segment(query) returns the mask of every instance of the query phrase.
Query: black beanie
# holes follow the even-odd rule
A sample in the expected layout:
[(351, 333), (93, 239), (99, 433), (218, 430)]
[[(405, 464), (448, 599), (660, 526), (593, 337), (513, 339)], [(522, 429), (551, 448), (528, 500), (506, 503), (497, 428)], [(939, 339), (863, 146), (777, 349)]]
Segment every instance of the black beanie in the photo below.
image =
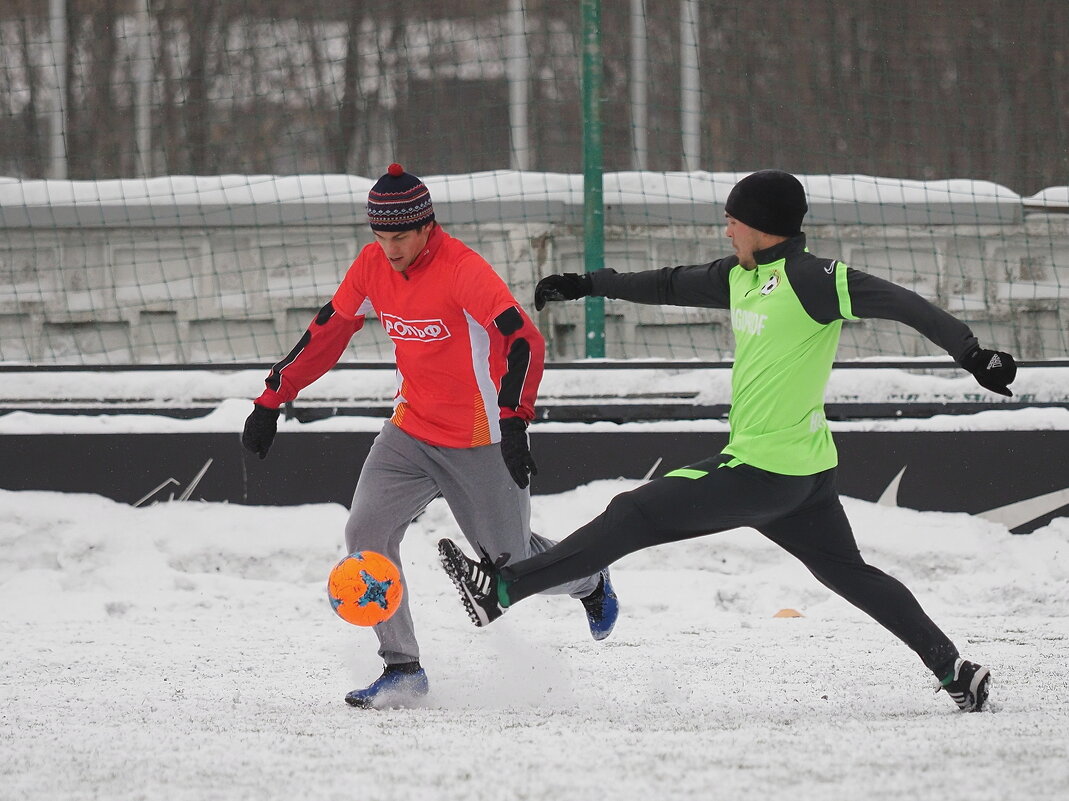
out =
[(419, 178), (406, 172), (400, 164), (393, 163), (368, 193), (367, 212), (370, 226), (373, 230), (392, 231), (402, 231), (416, 229), (435, 220), (433, 207), (429, 190)]
[(753, 173), (740, 180), (729, 193), (725, 208), (727, 214), (755, 229), (773, 235), (790, 237), (800, 233), (802, 221), (808, 209), (804, 188), (796, 177), (783, 171), (769, 169)]

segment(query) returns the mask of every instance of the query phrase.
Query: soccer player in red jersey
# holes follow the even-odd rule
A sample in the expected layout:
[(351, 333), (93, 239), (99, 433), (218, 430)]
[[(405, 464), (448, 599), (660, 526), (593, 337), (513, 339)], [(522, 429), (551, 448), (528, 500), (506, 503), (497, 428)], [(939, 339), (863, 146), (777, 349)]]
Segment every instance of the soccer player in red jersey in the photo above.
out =
[[(394, 345), (398, 381), (393, 415), (380, 432), (360, 473), (344, 535), (348, 553), (367, 550), (383, 553), (403, 570), (399, 547), (410, 522), (438, 495), (444, 497), (471, 547), (495, 562), (522, 559), (543, 551), (555, 543), (530, 532), (529, 478), (536, 469), (526, 436), (543, 370), (544, 339), (500, 277), (478, 253), (444, 231), (436, 221), (430, 193), (422, 181), (393, 163), (368, 194), (367, 214), (376, 241), (362, 248), (331, 300), (320, 310), (294, 349), (272, 369), (244, 427), (244, 446), (264, 459), (276, 432), (279, 408), (334, 366), (369, 312), (374, 312)], [(346, 702), (364, 708), (406, 704), (429, 692), (409, 607), (411, 588), (407, 583), (400, 609), (388, 620), (374, 627), (385, 672), (368, 687), (349, 692)], [(619, 609), (607, 569), (550, 589), (582, 600), (594, 639), (608, 637)]]

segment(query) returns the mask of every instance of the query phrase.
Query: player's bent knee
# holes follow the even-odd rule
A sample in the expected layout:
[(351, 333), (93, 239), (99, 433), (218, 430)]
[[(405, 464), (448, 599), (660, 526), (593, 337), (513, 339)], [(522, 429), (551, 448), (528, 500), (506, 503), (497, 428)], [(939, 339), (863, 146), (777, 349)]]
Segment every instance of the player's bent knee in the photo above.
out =
[(611, 532), (611, 536), (621, 555), (668, 541), (678, 539), (678, 532), (666, 515), (658, 511), (659, 505), (647, 503), (650, 499), (641, 492), (642, 488), (633, 491), (616, 496), (610, 503), (602, 517), (602, 523)]

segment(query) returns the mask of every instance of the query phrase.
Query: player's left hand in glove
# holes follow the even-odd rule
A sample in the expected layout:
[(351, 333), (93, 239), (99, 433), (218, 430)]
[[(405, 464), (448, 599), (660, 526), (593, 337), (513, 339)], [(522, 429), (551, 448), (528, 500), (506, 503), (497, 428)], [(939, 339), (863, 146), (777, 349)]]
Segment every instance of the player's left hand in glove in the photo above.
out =
[(253, 411), (246, 420), (242, 436), (242, 444), (247, 450), (258, 455), (261, 460), (265, 458), (277, 432), (277, 420), (280, 413), (279, 409), (271, 409), (254, 403)]
[(501, 419), (500, 423), (502, 436), (500, 444), (503, 458), (510, 474), (517, 485), (522, 489), (526, 488), (529, 484), (531, 475), (537, 475), (537, 467), (531, 455), (527, 430), (527, 423), (519, 418), (511, 417)]
[(1006, 352), (983, 349), (977, 345), (962, 357), (961, 362), (962, 367), (973, 374), (979, 384), (989, 390), (1011, 398), (1013, 394), (1007, 386), (1015, 380), (1017, 369), (1016, 364), (1012, 356)]

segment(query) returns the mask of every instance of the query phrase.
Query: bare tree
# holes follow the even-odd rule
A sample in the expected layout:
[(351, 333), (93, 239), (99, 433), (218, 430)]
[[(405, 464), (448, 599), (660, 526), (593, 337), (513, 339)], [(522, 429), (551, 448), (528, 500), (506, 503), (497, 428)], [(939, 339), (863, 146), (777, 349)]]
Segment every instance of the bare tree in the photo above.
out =
[(211, 51), (212, 31), (219, 14), (220, 5), (214, 0), (190, 0), (181, 16), (187, 34), (188, 46), (188, 63), (186, 73), (186, 102), (184, 106), (184, 128), (188, 144), (189, 168), (193, 174), (205, 174), (210, 172), (211, 159), (209, 150), (212, 113), (210, 105), (210, 92), (212, 76), (209, 72)]
[(119, 0), (94, 0), (90, 2), (68, 4), (68, 98), (68, 159), (70, 176), (78, 178), (96, 178), (122, 175), (121, 155), (132, 151), (131, 142), (119, 122), (124, 116), (117, 106), (115, 94), (119, 45), (116, 31), (119, 11)]
[(44, 177), (46, 165), (45, 152), (47, 136), (41, 123), (42, 115), (39, 101), (42, 91), (42, 84), (39, 70), (33, 62), (30, 45), (34, 20), (27, 16), (18, 19), (20, 65), (24, 71), (27, 90), (27, 101), (21, 116), (27, 144), (26, 170), (29, 177)]
[[(367, 104), (362, 104), (361, 89), (360, 85), (362, 28), (364, 19), (363, 4), (358, 0), (349, 0), (348, 5), (346, 50), (343, 79), (343, 91), (338, 113), (337, 136), (332, 148), (335, 167), (338, 172), (346, 172), (350, 163), (350, 155), (355, 143), (355, 135), (362, 105), (366, 112)], [(365, 153), (360, 161), (367, 162)]]

